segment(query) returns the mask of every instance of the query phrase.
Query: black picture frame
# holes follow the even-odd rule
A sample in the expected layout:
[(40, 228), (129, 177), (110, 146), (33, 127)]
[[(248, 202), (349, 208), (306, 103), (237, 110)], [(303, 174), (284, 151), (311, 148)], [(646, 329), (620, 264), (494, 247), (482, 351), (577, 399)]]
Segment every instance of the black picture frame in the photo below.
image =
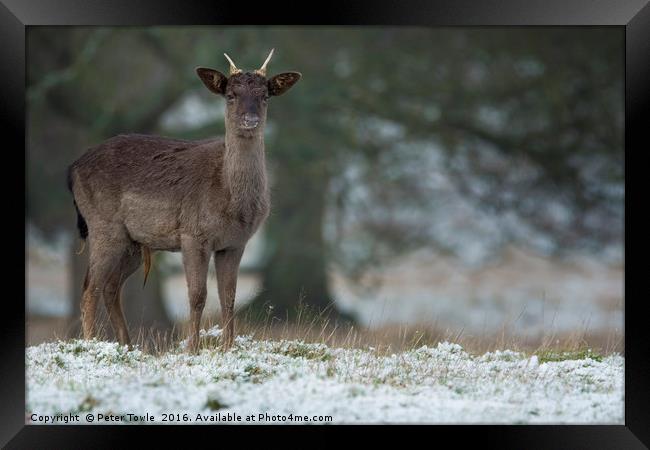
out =
[[(631, 203), (644, 195), (630, 188), (632, 180), (638, 180), (644, 163), (630, 164), (630, 158), (638, 159), (649, 147), (645, 138), (650, 123), (648, 86), (650, 82), (650, 7), (647, 0), (514, 0), (374, 1), (303, 3), (293, 4), (270, 2), (253, 6), (247, 2), (216, 2), (153, 0), (58, 0), (0, 0), (0, 80), (0, 111), (2, 115), (3, 189), (5, 204), (19, 209), (19, 203), (11, 195), (21, 182), (26, 187), (26, 175), (8, 162), (26, 142), (25, 69), (25, 43), (26, 27), (44, 25), (103, 25), (107, 26), (188, 25), (259, 25), (263, 24), (306, 25), (533, 26), (613, 26), (625, 28), (625, 258), (628, 263), (625, 273), (626, 298), (625, 305), (625, 424), (618, 426), (439, 426), (427, 432), (434, 444), (451, 438), (455, 447), (477, 437), (484, 446), (503, 448), (609, 448), (624, 449), (643, 448), (650, 443), (649, 388), (650, 341), (643, 311), (644, 294), (629, 289), (631, 276)], [(2, 364), (0, 443), (5, 448), (117, 448), (123, 442), (134, 442), (135, 434), (152, 431), (149, 426), (25, 426), (25, 309), (15, 295), (4, 297), (3, 344), (0, 348), (0, 360)], [(11, 261), (20, 261), (20, 236), (26, 233), (16, 216), (5, 212), (5, 244), (13, 243)], [(205, 440), (205, 433), (214, 433), (223, 439), (224, 428), (185, 426), (153, 429), (159, 438), (167, 439), (169, 433), (178, 431)], [(255, 427), (251, 432), (262, 431), (265, 440), (270, 439), (270, 426)], [(321, 435), (332, 427), (301, 427)], [(382, 427), (372, 427), (371, 434), (395, 433)], [(634, 235), (638, 240), (644, 226), (637, 225)], [(644, 251), (636, 244), (633, 254)], [(18, 264), (9, 264), (19, 271)], [(245, 437), (252, 435), (249, 427)]]

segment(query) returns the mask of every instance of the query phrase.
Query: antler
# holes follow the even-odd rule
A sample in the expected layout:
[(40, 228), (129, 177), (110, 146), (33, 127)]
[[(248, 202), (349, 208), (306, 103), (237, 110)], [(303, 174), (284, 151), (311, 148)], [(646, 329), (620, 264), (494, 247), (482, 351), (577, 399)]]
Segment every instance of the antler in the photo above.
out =
[(269, 54), (262, 66), (258, 69), (254, 72), (262, 76), (266, 76), (266, 67), (272, 56), (274, 52), (274, 49), (272, 49)]
[(226, 57), (230, 64), (230, 75), (232, 75), (237, 74), (242, 72), (242, 70), (237, 68), (236, 66), (230, 57), (225, 53), (224, 54), (225, 58)]

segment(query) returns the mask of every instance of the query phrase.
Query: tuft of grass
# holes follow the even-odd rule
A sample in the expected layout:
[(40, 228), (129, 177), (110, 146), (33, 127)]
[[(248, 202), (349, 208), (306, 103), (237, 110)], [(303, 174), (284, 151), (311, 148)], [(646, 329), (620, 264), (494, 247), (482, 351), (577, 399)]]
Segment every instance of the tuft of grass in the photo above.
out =
[(332, 355), (328, 351), (326, 347), (316, 346), (300, 342), (287, 342), (280, 346), (275, 352), (287, 356), (295, 358), (303, 358), (311, 360), (328, 361), (332, 359)]
[(64, 368), (65, 367), (65, 363), (63, 360), (60, 356), (61, 355), (57, 355), (54, 357), (54, 361), (56, 365), (60, 368)]
[(99, 404), (99, 401), (96, 399), (91, 395), (87, 395), (84, 399), (80, 404), (78, 408), (79, 413), (80, 412), (84, 412), (91, 411), (93, 408)]
[(206, 408), (207, 408), (213, 411), (216, 411), (227, 407), (228, 406), (222, 403), (217, 399), (215, 398), (209, 398), (206, 403)]
[(267, 371), (256, 365), (250, 364), (244, 368), (244, 371), (250, 380), (252, 382), (257, 384), (262, 382), (266, 378), (270, 377), (272, 374), (272, 372)]
[(600, 362), (603, 360), (603, 355), (590, 349), (586, 349), (563, 351), (559, 351), (555, 349), (542, 349), (535, 352), (540, 363), (551, 362), (556, 362), (570, 360), (578, 360), (591, 359)]

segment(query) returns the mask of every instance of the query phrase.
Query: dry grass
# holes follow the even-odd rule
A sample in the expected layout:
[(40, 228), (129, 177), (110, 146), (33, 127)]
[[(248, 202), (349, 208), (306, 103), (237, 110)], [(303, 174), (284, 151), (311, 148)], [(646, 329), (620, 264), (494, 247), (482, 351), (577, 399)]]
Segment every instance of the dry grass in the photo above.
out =
[[(302, 309), (295, 321), (281, 320), (268, 314), (265, 318), (252, 321), (249, 317), (238, 317), (236, 325), (236, 335), (249, 335), (258, 340), (292, 340), (324, 344), (330, 347), (355, 348), (372, 348), (379, 354), (396, 353), (425, 345), (434, 346), (443, 341), (460, 344), (468, 353), (476, 355), (498, 350), (510, 350), (539, 355), (543, 359), (557, 358), (564, 354), (578, 355), (582, 354), (603, 355), (614, 353), (624, 354), (623, 330), (591, 331), (586, 327), (567, 333), (547, 332), (543, 334), (527, 335), (513, 332), (510, 324), (504, 324), (498, 332), (476, 334), (442, 327), (436, 323), (420, 324), (399, 324), (370, 328), (345, 325), (339, 327), (326, 317), (325, 312), (318, 314)], [(132, 330), (132, 341), (146, 353), (160, 354), (168, 351), (187, 335), (187, 324), (164, 332), (150, 329)], [(29, 318), (28, 323), (28, 343), (32, 345), (45, 341), (78, 337), (78, 325), (74, 322), (67, 322), (63, 319), (49, 319), (50, 331), (46, 331), (48, 319)], [(98, 338), (113, 340), (112, 331), (105, 320), (99, 324)], [(219, 323), (213, 316), (203, 320), (202, 328), (207, 329)], [(206, 346), (218, 346), (218, 339), (212, 338), (205, 341)]]
[[(593, 331), (588, 328), (587, 321), (582, 328), (567, 332), (548, 331), (542, 334), (538, 333), (527, 335), (513, 331), (516, 321), (504, 324), (498, 332), (470, 333), (462, 329), (451, 329), (443, 327), (436, 323), (416, 323), (385, 325), (373, 328), (348, 326), (335, 326), (326, 316), (326, 311), (314, 314), (307, 309), (301, 309), (295, 322), (268, 317), (263, 321), (238, 320), (237, 334), (251, 334), (255, 339), (288, 340), (300, 340), (310, 343), (322, 343), (332, 347), (355, 348), (364, 348), (373, 347), (377, 352), (389, 354), (413, 349), (424, 345), (434, 346), (443, 341), (460, 344), (467, 352), (477, 355), (498, 350), (510, 350), (539, 355), (567, 353), (575, 354), (588, 351), (601, 355), (606, 355), (614, 353), (624, 354), (624, 336), (622, 330)], [(213, 326), (215, 322), (206, 325)]]
[(512, 350), (532, 354), (563, 353), (577, 353), (591, 349), (595, 354), (605, 355), (624, 352), (623, 333), (612, 330), (608, 332), (591, 332), (584, 330), (567, 333), (553, 333), (531, 336), (512, 333), (505, 326), (500, 333), (469, 334), (459, 330), (449, 330), (426, 324), (390, 325), (370, 329), (361, 327), (310, 326), (291, 324), (262, 327), (246, 323), (238, 325), (238, 334), (251, 334), (255, 339), (288, 340), (300, 340), (310, 343), (322, 343), (332, 347), (355, 348), (373, 348), (380, 354), (398, 353), (425, 345), (434, 346), (443, 341), (460, 344), (468, 353), (476, 355), (498, 350)]

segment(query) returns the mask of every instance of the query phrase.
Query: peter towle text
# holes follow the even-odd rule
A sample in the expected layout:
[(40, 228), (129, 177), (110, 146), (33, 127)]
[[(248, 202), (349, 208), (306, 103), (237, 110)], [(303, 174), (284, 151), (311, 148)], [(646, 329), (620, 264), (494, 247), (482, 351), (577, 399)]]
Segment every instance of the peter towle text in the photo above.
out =
[(328, 422), (333, 420), (332, 416), (314, 415), (277, 414), (259, 413), (244, 415), (232, 412), (224, 413), (217, 412), (212, 414), (164, 413), (158, 417), (148, 413), (142, 414), (105, 414), (99, 413), (42, 415), (35, 413), (27, 415), (27, 423), (42, 424), (96, 423), (113, 423), (166, 422), (186, 422), (203, 423), (236, 422), (246, 423), (257, 422), (263, 423), (274, 422)]

